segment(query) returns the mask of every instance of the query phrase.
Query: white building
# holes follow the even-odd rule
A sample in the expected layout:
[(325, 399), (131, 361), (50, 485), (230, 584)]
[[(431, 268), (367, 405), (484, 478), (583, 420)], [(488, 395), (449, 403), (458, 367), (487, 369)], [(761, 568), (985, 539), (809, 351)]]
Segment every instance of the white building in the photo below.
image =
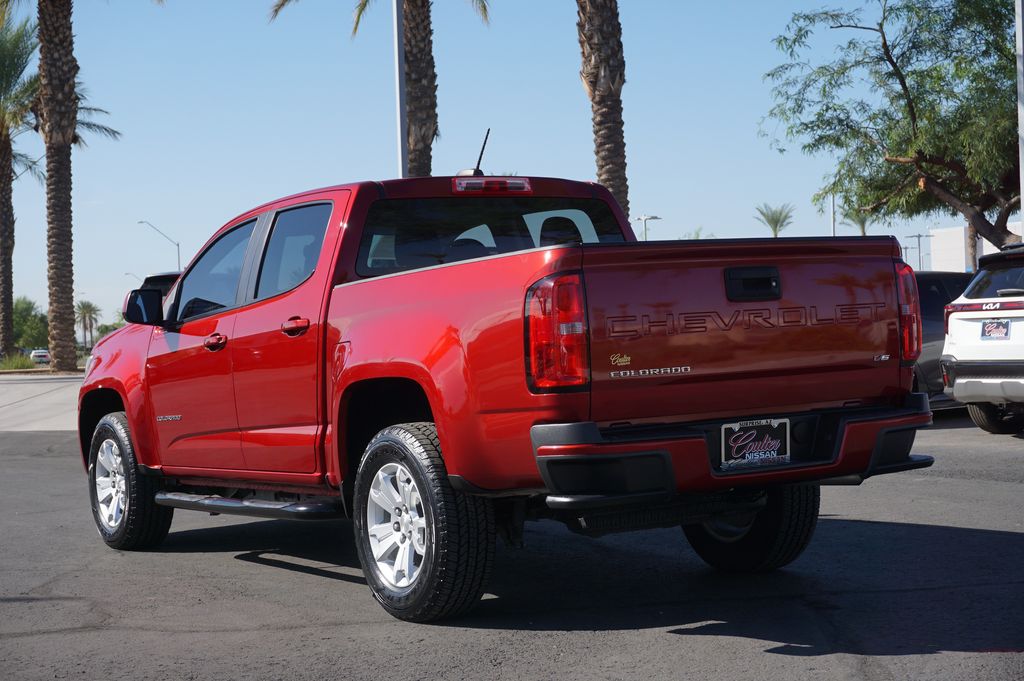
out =
[[(939, 271), (948, 271), (967, 272), (973, 270), (968, 261), (968, 231), (966, 226), (931, 229), (929, 243), (931, 254), (929, 269)], [(998, 248), (982, 238), (978, 238), (977, 253), (979, 257), (986, 254), (997, 252)], [(1017, 235), (1021, 234), (1021, 222), (1007, 224), (1009, 230)], [(914, 246), (913, 240), (903, 246)]]

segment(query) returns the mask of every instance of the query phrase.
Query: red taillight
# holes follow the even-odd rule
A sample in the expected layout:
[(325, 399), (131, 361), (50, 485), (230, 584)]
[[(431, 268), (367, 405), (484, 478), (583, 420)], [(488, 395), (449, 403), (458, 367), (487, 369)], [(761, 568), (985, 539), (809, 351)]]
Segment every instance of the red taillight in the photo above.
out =
[(957, 306), (952, 304), (947, 304), (944, 308), (944, 334), (948, 335), (949, 331), (949, 320), (952, 313), (957, 310)]
[(534, 284), (527, 293), (525, 309), (526, 323), (526, 345), (527, 377), (531, 390), (543, 392), (561, 389), (584, 388), (589, 382), (588, 342), (585, 306), (581, 279), (579, 274), (553, 275)]
[(452, 192), (467, 193), (485, 193), (489, 194), (502, 193), (529, 194), (533, 192), (528, 178), (500, 177), (469, 177), (456, 177), (452, 179)]
[(921, 354), (922, 346), (922, 334), (920, 310), (918, 292), (915, 275), (911, 267), (904, 262), (896, 262), (898, 302), (900, 311), (899, 318), (899, 323), (901, 343), (901, 359), (905, 361), (916, 361)]

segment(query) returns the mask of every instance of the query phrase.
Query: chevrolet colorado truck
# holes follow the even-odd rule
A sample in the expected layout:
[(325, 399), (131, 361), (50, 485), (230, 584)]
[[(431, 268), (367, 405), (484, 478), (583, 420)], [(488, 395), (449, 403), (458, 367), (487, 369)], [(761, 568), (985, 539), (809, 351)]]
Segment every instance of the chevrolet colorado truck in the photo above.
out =
[(910, 453), (916, 429), (932, 422), (926, 395), (911, 392), (913, 366), (922, 346), (916, 283), (893, 238), (807, 238), (638, 243), (609, 191), (596, 184), (546, 178), (454, 176), (358, 183), (302, 193), (254, 208), (218, 229), (168, 292), (144, 288), (130, 292), (123, 311), (130, 324), (100, 341), (91, 353), (79, 399), (79, 433), (95, 522), (102, 540), (117, 550), (151, 549), (167, 536), (174, 508), (274, 518), (351, 518), (357, 551), (373, 595), (393, 617), (424, 622), (463, 613), (480, 600), (499, 536), (519, 546), (525, 520), (553, 518), (586, 535), (676, 526), (706, 563), (727, 571), (767, 571), (791, 563), (812, 539), (822, 484), (858, 484), (870, 476), (930, 466), (932, 458)]

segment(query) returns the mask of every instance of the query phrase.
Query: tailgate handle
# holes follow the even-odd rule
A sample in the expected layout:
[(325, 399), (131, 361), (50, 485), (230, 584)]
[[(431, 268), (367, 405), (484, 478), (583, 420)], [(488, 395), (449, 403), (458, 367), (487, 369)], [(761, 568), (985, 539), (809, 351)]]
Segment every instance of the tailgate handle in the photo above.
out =
[(761, 267), (742, 267), (726, 268), (725, 273), (725, 279), (726, 291), (728, 300), (737, 302), (748, 301), (760, 301), (779, 300), (781, 296), (781, 284), (777, 267), (769, 266)]

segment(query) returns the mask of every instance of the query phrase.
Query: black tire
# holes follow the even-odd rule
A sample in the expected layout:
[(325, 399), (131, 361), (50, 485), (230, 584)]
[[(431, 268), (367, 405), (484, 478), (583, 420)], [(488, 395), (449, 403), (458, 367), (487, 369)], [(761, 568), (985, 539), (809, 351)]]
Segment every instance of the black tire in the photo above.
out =
[(689, 542), (698, 555), (711, 566), (724, 571), (751, 573), (772, 571), (787, 565), (800, 556), (812, 538), (818, 517), (820, 502), (820, 488), (818, 484), (795, 484), (773, 488), (768, 491), (767, 505), (751, 519), (736, 526), (732, 536), (712, 523), (684, 526), (683, 530)]
[[(155, 503), (154, 497), (159, 488), (159, 480), (141, 475), (130, 435), (127, 418), (123, 411), (105, 415), (96, 426), (90, 445), (88, 475), (92, 513), (98, 532), (105, 543), (112, 548), (122, 550), (143, 550), (157, 547), (167, 535), (173, 518), (173, 508), (160, 506)], [(116, 527), (108, 527), (101, 518), (96, 486), (97, 458), (101, 447), (106, 440), (112, 440), (120, 455), (124, 471), (124, 493), (127, 500), (127, 508)]]
[(991, 434), (1015, 434), (1024, 428), (1024, 418), (1017, 414), (1010, 413), (1004, 408), (992, 403), (972, 403), (967, 405), (968, 414), (976, 426)]
[[(407, 423), (386, 428), (378, 433), (367, 446), (356, 476), (353, 507), (355, 542), (366, 580), (374, 597), (387, 612), (398, 619), (415, 622), (427, 622), (462, 615), (476, 605), (482, 595), (494, 560), (495, 542), (495, 523), (492, 505), (488, 499), (465, 494), (453, 489), (449, 483), (434, 423)], [(378, 471), (390, 463), (400, 464), (409, 472), (420, 493), (428, 538), (418, 573), (410, 586), (398, 589), (387, 582), (374, 558), (367, 527), (367, 508), (371, 484)]]

